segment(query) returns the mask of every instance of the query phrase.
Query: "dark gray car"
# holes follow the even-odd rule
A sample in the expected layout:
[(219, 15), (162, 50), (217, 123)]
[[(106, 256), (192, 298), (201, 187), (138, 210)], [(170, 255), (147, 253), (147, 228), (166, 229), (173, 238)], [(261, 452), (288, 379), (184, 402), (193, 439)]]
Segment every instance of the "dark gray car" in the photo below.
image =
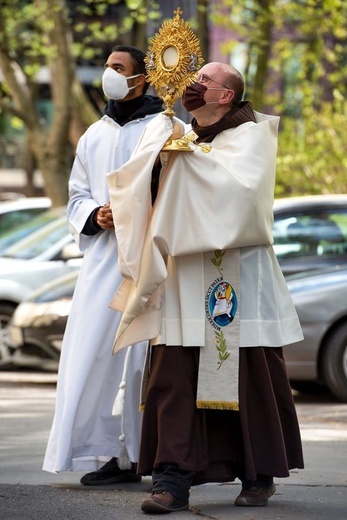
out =
[(274, 222), (273, 227), (274, 249), (284, 274), (287, 275), (308, 270), (347, 265), (347, 195), (320, 195), (312, 196), (296, 197), (276, 200), (274, 206)]

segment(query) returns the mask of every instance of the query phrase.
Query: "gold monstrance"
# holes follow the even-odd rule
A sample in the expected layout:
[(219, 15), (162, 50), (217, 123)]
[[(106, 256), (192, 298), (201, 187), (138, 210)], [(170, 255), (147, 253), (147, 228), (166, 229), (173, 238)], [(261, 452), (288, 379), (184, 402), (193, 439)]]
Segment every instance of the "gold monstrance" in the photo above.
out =
[[(174, 18), (169, 21), (164, 21), (159, 31), (152, 39), (145, 58), (147, 77), (147, 81), (154, 87), (165, 103), (166, 109), (163, 113), (172, 119), (175, 113), (172, 107), (179, 97), (181, 97), (185, 89), (195, 81), (197, 72), (200, 68), (203, 61), (200, 50), (200, 42), (190, 27), (189, 23), (181, 19), (182, 10), (179, 6), (174, 12)], [(170, 150), (191, 151), (186, 141), (180, 139), (174, 140), (172, 137), (165, 145), (163, 150)]]

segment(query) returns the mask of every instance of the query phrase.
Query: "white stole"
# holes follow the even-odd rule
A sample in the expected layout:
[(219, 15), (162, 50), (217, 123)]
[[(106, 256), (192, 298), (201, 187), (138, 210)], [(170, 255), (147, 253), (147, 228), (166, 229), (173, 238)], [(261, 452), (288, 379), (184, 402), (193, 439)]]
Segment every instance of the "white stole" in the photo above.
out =
[(217, 251), (204, 254), (205, 312), (206, 325), (205, 330), (206, 345), (200, 349), (200, 358), (197, 397), (197, 408), (225, 409), (238, 410), (238, 380), (240, 321), (239, 317), (240, 295), (240, 250), (235, 250)]

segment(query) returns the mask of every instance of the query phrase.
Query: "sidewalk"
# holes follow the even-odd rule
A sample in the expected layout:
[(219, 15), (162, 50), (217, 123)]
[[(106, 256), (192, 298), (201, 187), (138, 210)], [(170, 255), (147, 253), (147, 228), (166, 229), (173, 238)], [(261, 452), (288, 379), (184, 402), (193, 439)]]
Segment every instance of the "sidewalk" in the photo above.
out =
[[(151, 481), (149, 477), (143, 478), (141, 483), (96, 487), (80, 486), (79, 480), (83, 473), (66, 473), (55, 475), (40, 470), (53, 415), (56, 374), (0, 372), (0, 520), (88, 520), (127, 520), (153, 518), (141, 512), (140, 503), (150, 490)], [(221, 484), (208, 484), (192, 488), (189, 511), (171, 514), (175, 520), (199, 518), (211, 520), (315, 520), (319, 517), (331, 520), (341, 520), (347, 517), (347, 405), (334, 402), (326, 398), (314, 400), (296, 400), (303, 441), (306, 470), (292, 471), (289, 479), (275, 479), (277, 490), (267, 507), (245, 508), (233, 506), (233, 502), (240, 490), (240, 483)]]

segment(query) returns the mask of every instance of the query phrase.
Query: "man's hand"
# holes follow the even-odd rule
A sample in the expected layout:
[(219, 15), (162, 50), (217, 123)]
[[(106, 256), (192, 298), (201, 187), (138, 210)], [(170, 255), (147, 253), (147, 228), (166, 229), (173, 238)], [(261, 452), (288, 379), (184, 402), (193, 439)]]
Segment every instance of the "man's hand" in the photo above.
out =
[(95, 220), (98, 225), (103, 229), (113, 229), (114, 227), (113, 217), (112, 212), (110, 207), (110, 203), (108, 203), (101, 207), (95, 212), (94, 217)]

